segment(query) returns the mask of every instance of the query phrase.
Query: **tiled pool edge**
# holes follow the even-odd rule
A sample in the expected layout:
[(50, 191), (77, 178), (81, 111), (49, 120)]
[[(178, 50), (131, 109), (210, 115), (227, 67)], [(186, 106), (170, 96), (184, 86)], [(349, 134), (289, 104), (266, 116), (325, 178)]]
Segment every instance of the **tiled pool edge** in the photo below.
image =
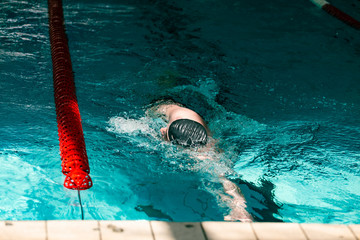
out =
[(173, 222), (151, 221), (98, 221), (94, 220), (76, 221), (62, 221), (55, 220), (51, 221), (0, 221), (0, 240), (58, 240), (62, 239), (67, 240), (78, 240), (82, 239), (91, 240), (120, 240), (124, 239), (135, 240), (235, 240), (277, 240), (288, 239), (295, 240), (299, 239), (310, 240), (360, 240), (360, 225), (307, 224), (287, 223), (250, 223), (228, 222)]

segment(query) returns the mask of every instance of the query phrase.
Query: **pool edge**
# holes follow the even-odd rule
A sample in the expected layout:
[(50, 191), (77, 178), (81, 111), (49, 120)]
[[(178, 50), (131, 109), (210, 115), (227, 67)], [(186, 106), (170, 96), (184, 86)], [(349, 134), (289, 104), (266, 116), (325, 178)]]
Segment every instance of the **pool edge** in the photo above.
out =
[(63, 239), (70, 240), (74, 239), (101, 240), (129, 239), (134, 240), (169, 240), (173, 239), (192, 240), (196, 239), (203, 240), (268, 240), (295, 239), (316, 240), (314, 239), (328, 240), (339, 239), (360, 240), (360, 225), (355, 224), (345, 225), (336, 224), (280, 223), (252, 223), (230, 222), (173, 222), (155, 221), (135, 220), (131, 221), (83, 220), (50, 220), (46, 221), (1, 221), (0, 226), (0, 239), (35, 240), (54, 240)]

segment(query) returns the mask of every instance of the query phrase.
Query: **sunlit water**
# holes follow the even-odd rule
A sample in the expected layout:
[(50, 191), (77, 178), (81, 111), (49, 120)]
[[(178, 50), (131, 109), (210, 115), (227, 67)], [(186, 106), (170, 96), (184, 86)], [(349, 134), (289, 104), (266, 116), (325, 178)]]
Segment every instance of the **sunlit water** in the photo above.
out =
[[(197, 0), (193, 1), (107, 1), (89, 0), (75, 1), (65, 0), (64, 5), (65, 19), (90, 165), (94, 187), (81, 193), (86, 219), (153, 219), (181, 221), (222, 220), (229, 212), (229, 207), (219, 197), (224, 193), (218, 176), (225, 174), (240, 186), (248, 202), (248, 210), (257, 221), (345, 223), (359, 223), (360, 182), (359, 159), (360, 47), (359, 32), (331, 17), (307, 1), (292, 2), (234, 1)], [(47, 4), (42, 1), (2, 1), (0, 5), (0, 167), (0, 219), (80, 219), (80, 209), (76, 191), (66, 190), (62, 185), (64, 178), (61, 172), (52, 83), (51, 61), (48, 31)], [(145, 118), (146, 106), (153, 100), (163, 96), (170, 96), (197, 111), (204, 117), (217, 140), (217, 150), (209, 150), (207, 160), (198, 160), (199, 153), (178, 148), (161, 140), (160, 129), (165, 124), (162, 120)], [(340, 8), (357, 18), (360, 5), (357, 1), (348, 2), (333, 1)]]

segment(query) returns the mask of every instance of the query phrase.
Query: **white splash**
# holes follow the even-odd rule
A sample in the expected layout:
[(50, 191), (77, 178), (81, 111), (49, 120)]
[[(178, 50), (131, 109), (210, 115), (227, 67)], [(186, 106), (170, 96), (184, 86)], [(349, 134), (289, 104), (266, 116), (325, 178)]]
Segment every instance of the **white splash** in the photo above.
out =
[(133, 119), (124, 117), (116, 116), (118, 117), (113, 117), (108, 121), (109, 127), (107, 127), (107, 130), (114, 133), (119, 134), (125, 134), (135, 136), (133, 135), (145, 134), (149, 134), (153, 136), (157, 136), (158, 135), (154, 129), (153, 128), (149, 123), (150, 119), (146, 118), (147, 117), (142, 117), (139, 119)]

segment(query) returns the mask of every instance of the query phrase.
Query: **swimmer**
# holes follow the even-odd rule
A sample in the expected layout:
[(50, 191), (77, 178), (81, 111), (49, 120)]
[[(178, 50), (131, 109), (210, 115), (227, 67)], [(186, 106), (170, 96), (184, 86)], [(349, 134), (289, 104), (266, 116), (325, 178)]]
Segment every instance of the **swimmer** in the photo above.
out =
[(207, 126), (201, 116), (192, 110), (187, 108), (181, 104), (171, 100), (159, 100), (147, 111), (147, 115), (153, 117), (160, 117), (169, 124), (165, 127), (160, 129), (161, 134), (164, 140), (169, 141), (175, 144), (180, 145), (184, 147), (199, 146), (203, 146), (207, 144), (208, 140), (209, 130)]
[[(200, 148), (203, 147), (201, 151), (206, 151), (207, 148), (213, 147), (209, 142), (210, 131), (203, 118), (197, 113), (181, 104), (176, 102), (171, 99), (166, 100), (159, 100), (152, 104), (146, 112), (147, 117), (157, 118), (159, 117), (168, 123), (166, 127), (160, 129), (162, 137), (165, 141), (169, 141), (173, 143), (187, 148), (190, 147), (196, 147)], [(252, 216), (245, 210), (246, 206), (246, 201), (239, 187), (234, 183), (227, 179), (223, 176), (219, 176), (226, 194), (221, 196), (222, 199), (227, 202), (232, 210), (229, 215), (224, 217), (224, 220), (233, 221), (252, 222)], [(201, 155), (198, 159), (203, 160), (205, 159)]]

